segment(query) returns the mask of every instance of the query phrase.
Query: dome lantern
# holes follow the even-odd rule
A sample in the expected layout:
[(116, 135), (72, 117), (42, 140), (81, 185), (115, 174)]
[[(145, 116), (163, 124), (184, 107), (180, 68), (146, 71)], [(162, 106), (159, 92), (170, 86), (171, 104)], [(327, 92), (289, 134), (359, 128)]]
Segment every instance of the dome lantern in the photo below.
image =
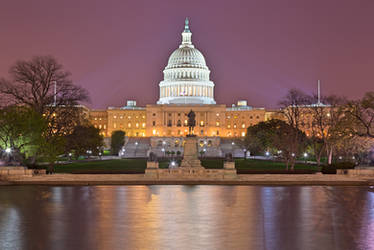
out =
[(182, 33), (182, 45), (181, 43), (180, 48), (185, 46), (192, 47), (193, 49), (194, 45), (193, 47), (191, 39), (192, 34), (189, 28), (189, 21), (187, 17), (186, 16), (185, 23), (185, 27), (183, 32)]

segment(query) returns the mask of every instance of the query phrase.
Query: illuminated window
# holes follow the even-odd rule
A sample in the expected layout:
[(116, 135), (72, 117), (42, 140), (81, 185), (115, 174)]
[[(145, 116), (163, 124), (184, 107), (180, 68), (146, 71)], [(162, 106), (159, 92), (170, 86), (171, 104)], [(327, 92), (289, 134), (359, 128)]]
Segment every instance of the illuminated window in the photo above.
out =
[(94, 120), (96, 121), (97, 119), (95, 116)]
[(112, 117), (115, 119), (118, 117), (115, 115)]
[(102, 125), (99, 125), (99, 129), (102, 129)]
[(219, 113), (216, 113), (216, 116), (219, 116)]
[(145, 115), (143, 115), (142, 117), (144, 120), (145, 116)]
[(145, 128), (146, 124), (144, 123), (142, 123), (142, 127)]
[(245, 128), (245, 124), (243, 122), (242, 127), (243, 128)]
[(156, 135), (156, 130), (155, 129), (152, 131), (153, 135)]
[(184, 120), (184, 125), (187, 126), (188, 122), (187, 120)]
[(113, 125), (114, 128), (117, 128), (117, 124), (115, 122)]
[(128, 116), (128, 119), (131, 119), (131, 116)]
[(204, 127), (204, 121), (200, 121), (200, 127)]
[(220, 126), (220, 122), (218, 120), (216, 123), (217, 128), (218, 127)]
[(140, 127), (139, 126), (139, 123), (136, 123), (136, 128)]
[(103, 118), (99, 118), (99, 121), (103, 120), (101, 119)]
[(120, 116), (120, 119), (123, 119), (123, 116)]
[(128, 128), (131, 128), (131, 123), (128, 123)]
[(228, 126), (227, 124), (227, 128), (231, 128), (231, 127), (230, 123)]
[(103, 128), (106, 129), (106, 125), (104, 123)]
[(237, 126), (235, 123), (233, 127), (236, 128)]
[(138, 119), (138, 116), (136, 116), (136, 119)]
[(245, 132), (242, 132), (241, 136), (242, 134), (243, 138), (245, 136)]

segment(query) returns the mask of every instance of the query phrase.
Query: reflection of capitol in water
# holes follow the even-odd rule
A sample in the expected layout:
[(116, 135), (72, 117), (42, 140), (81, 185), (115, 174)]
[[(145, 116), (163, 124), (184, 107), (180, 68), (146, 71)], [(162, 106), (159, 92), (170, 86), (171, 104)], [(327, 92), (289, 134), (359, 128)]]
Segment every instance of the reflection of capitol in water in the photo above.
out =
[(54, 250), (67, 249), (71, 250), (80, 249), (374, 249), (374, 193), (372, 188), (363, 186), (349, 187), (297, 186), (271, 187), (255, 186), (173, 185), (153, 185), (149, 186), (99, 186), (79, 187), (25, 186), (0, 188), (0, 249), (49, 249)]
[(192, 109), (196, 114), (196, 123), (195, 134), (204, 138), (228, 138), (245, 136), (247, 127), (274, 116), (274, 112), (260, 108), (255, 108), (248, 106), (245, 100), (238, 101), (236, 105), (228, 106), (221, 104), (216, 104), (214, 97), (214, 84), (210, 77), (210, 71), (203, 55), (192, 42), (192, 35), (187, 18), (183, 32), (181, 44), (170, 56), (167, 64), (163, 72), (164, 78), (159, 84), (159, 99), (156, 104), (150, 104), (143, 107), (136, 106), (136, 101), (127, 101), (126, 106), (117, 108), (111, 106), (105, 110), (88, 110), (90, 119), (95, 126), (100, 129), (102, 134), (106, 137), (110, 137), (113, 131), (122, 130), (130, 137), (154, 137), (175, 138), (185, 136), (188, 131), (186, 114)]

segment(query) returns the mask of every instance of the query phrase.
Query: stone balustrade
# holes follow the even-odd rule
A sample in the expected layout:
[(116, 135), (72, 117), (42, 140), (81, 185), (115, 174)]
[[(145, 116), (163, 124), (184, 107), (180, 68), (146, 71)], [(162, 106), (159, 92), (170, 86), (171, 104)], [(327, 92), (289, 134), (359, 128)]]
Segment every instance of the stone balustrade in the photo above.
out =
[(44, 169), (27, 169), (26, 167), (18, 166), (1, 166), (0, 169), (0, 176), (5, 177), (3, 178), (12, 177), (23, 176), (27, 176), (44, 175), (46, 174), (46, 170)]

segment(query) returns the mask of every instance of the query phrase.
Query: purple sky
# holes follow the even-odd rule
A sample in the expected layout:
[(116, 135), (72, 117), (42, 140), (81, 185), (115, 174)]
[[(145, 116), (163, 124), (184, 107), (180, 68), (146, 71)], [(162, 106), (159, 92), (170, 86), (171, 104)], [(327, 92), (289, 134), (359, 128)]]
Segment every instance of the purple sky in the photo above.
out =
[(231, 104), (238, 99), (247, 99), (251, 106), (274, 107), (289, 88), (297, 87), (309, 93), (315, 92), (317, 79), (321, 79), (323, 94), (337, 94), (359, 99), (365, 91), (374, 90), (374, 0), (257, 0), (229, 1), (191, 0), (187, 1), (169, 0), (100, 1), (92, 0), (0, 0), (0, 76), (7, 76), (9, 66), (19, 59), (28, 59), (34, 55), (53, 55), (72, 73), (74, 82), (90, 90), (92, 108), (103, 108), (110, 106), (122, 106), (126, 99), (136, 99), (140, 105), (153, 104), (158, 100), (158, 83), (163, 77), (162, 72), (172, 51), (179, 46), (185, 17), (189, 16), (193, 43), (204, 55), (211, 70), (211, 79), (216, 83), (215, 96), (217, 103)]

